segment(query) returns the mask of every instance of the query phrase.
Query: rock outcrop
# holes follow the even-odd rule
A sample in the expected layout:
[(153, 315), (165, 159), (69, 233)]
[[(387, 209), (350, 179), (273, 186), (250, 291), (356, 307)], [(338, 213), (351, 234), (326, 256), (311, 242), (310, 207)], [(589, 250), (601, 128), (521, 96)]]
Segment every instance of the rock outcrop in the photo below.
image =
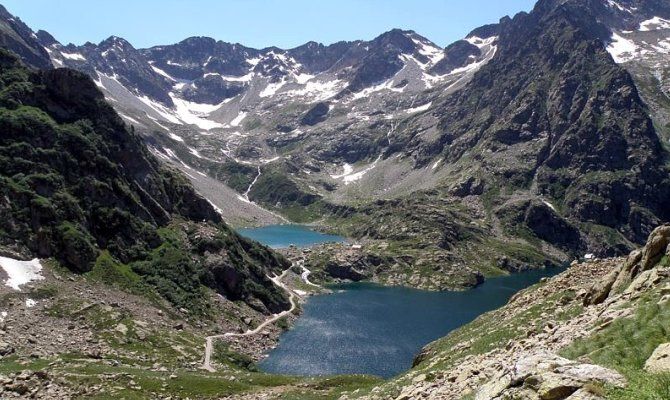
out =
[(670, 343), (665, 343), (658, 346), (646, 362), (645, 365), (645, 370), (652, 373), (670, 373)]
[(574, 362), (558, 356), (552, 353), (540, 351), (540, 352), (523, 355), (508, 370), (501, 372), (499, 376), (485, 384), (477, 393), (475, 397), (476, 400), (499, 400), (513, 398), (552, 400), (572, 399), (572, 395), (579, 391), (586, 391), (589, 386), (595, 384), (607, 384), (623, 388), (625, 384), (625, 378), (617, 372), (597, 365)]
[[(616, 337), (627, 329), (654, 332), (656, 328), (646, 327), (646, 312), (654, 309), (658, 318), (664, 318), (670, 299), (670, 267), (664, 259), (668, 245), (668, 224), (654, 229), (644, 247), (631, 253), (628, 258), (598, 259), (583, 263), (576, 262), (566, 271), (516, 295), (502, 308), (487, 314), (426, 347), (415, 361), (413, 369), (406, 375), (372, 390), (366, 399), (458, 399), (469, 396), (477, 400), (529, 399), (536, 400), (604, 400), (612, 390), (624, 393), (636, 393), (635, 382), (628, 381), (630, 364), (626, 366), (592, 355), (608, 349), (609, 342), (599, 343), (604, 338)], [(652, 354), (651, 349), (644, 370), (638, 366), (640, 373), (656, 373), (670, 371), (670, 343), (660, 343)], [(636, 340), (659, 341), (654, 333), (651, 337), (642, 336)], [(647, 351), (642, 346), (624, 351)], [(624, 337), (616, 346), (628, 345)], [(586, 343), (585, 350), (571, 353)], [(393, 393), (392, 397), (384, 397), (383, 393)], [(653, 322), (659, 328), (664, 322)], [(590, 346), (599, 346), (595, 352)]]

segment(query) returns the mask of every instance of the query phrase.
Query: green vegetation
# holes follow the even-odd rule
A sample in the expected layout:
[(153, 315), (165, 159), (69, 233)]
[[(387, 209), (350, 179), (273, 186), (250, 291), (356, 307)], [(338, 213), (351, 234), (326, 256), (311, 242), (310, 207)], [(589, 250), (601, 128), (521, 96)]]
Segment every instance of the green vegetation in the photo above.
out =
[(225, 341), (219, 340), (214, 343), (213, 359), (221, 365), (226, 365), (245, 370), (255, 372), (259, 372), (253, 360), (249, 357), (239, 353), (230, 350), (228, 345)]
[(648, 400), (670, 399), (670, 374), (652, 374), (645, 372), (643, 368), (646, 361), (659, 344), (670, 342), (670, 305), (666, 303), (662, 305), (657, 304), (658, 296), (654, 295), (648, 295), (637, 308), (634, 317), (617, 319), (610, 326), (590, 337), (576, 342), (562, 352), (563, 356), (574, 359), (581, 357), (587, 357), (597, 364), (616, 369), (628, 379), (628, 385), (625, 389), (607, 388), (607, 398), (615, 400), (633, 399)]
[[(0, 216), (3, 220), (0, 245), (43, 258), (53, 257), (70, 271), (87, 274), (93, 280), (152, 297), (158, 293), (175, 307), (188, 309), (193, 316), (212, 316), (209, 300), (211, 288), (235, 300), (245, 300), (258, 306), (258, 300), (273, 312), (286, 308), (289, 301), (266, 277), (268, 270), (278, 271), (286, 266), (287, 261), (266, 248), (241, 238), (221, 222), (220, 217), (204, 199), (197, 195), (184, 177), (162, 165), (149, 153), (141, 137), (127, 128), (90, 79), (81, 73), (65, 69), (38, 71), (28, 70), (9, 52), (0, 49), (0, 129), (4, 134), (0, 136)], [(239, 184), (243, 184), (249, 171), (239, 170)], [(230, 163), (229, 168), (242, 168)]]
[(198, 315), (208, 315), (211, 311), (211, 306), (205, 289), (202, 285), (205, 279), (205, 270), (203, 264), (194, 262), (192, 256), (184, 246), (185, 240), (180, 240), (173, 231), (164, 228), (159, 231), (163, 240), (162, 244), (151, 252), (149, 258), (145, 261), (136, 262), (132, 266), (133, 271), (144, 277), (145, 281), (154, 287), (165, 298), (178, 308), (184, 308)]
[(286, 173), (271, 166), (262, 167), (262, 173), (256, 183), (252, 188), (249, 194), (250, 198), (272, 208), (279, 206), (281, 208), (295, 206), (305, 207), (319, 200), (320, 196), (304, 190), (296, 183), (288, 177)]
[(144, 288), (142, 284), (141, 277), (126, 265), (120, 263), (111, 256), (109, 251), (105, 251), (101, 252), (95, 263), (93, 268), (88, 274), (89, 277), (96, 281), (134, 293), (142, 293)]

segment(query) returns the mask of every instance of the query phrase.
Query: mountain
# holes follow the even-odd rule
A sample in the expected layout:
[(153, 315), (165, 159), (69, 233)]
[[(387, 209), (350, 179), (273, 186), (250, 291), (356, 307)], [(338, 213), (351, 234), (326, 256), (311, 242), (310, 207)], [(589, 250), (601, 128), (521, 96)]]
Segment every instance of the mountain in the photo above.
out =
[[(140, 49), (115, 36), (98, 44), (62, 45), (43, 31), (36, 34), (55, 66), (70, 66), (90, 75), (124, 120), (133, 125), (155, 155), (183, 171), (198, 190), (237, 224), (244, 225), (290, 220), (316, 222), (361, 240), (370, 240), (376, 255), (392, 260), (379, 278), (388, 282), (418, 278), (419, 265), (441, 265), (437, 288), (477, 284), (483, 273), (530, 268), (542, 264), (557, 264), (588, 252), (603, 256), (625, 253), (644, 240), (654, 226), (668, 219), (666, 151), (667, 100), (664, 66), (668, 6), (662, 1), (566, 1), (541, 0), (533, 11), (481, 27), (443, 49), (413, 31), (391, 30), (369, 41), (341, 42), (327, 45), (311, 42), (293, 49), (255, 49), (202, 37), (189, 38), (176, 44)], [(474, 247), (487, 248), (482, 257), (473, 257)]]
[[(478, 285), (481, 273), (491, 273), (491, 267), (514, 271), (544, 264), (557, 264), (591, 252), (601, 256), (623, 254), (645, 240), (651, 229), (669, 218), (667, 153), (662, 133), (652, 121), (666, 109), (651, 107), (644, 101), (651, 89), (638, 90), (638, 81), (612, 55), (612, 36), (617, 23), (638, 24), (665, 10), (660, 2), (636, 2), (637, 19), (629, 23), (606, 2), (540, 1), (530, 14), (522, 13), (483, 30), (497, 34), (495, 55), (458, 91), (433, 94), (428, 109), (403, 118), (382, 138), (379, 158), (342, 176), (348, 189), (357, 184), (364, 196), (379, 193), (379, 198), (361, 206), (354, 202), (324, 207), (331, 216), (325, 223), (357, 238), (372, 240), (367, 255), (356, 258), (345, 257), (340, 268), (350, 269), (361, 275), (393, 284), (409, 283), (429, 290)], [(468, 54), (468, 46), (461, 41), (447, 48)], [(333, 268), (316, 256), (311, 261), (326, 271)], [(390, 259), (381, 266), (367, 261), (370, 256)], [(670, 38), (670, 31), (662, 30), (653, 34)], [(359, 184), (346, 181), (349, 177), (359, 179)], [(648, 69), (642, 76), (655, 76)], [(361, 150), (361, 142), (351, 145)]]
[(34, 67), (41, 68), (49, 68), (51, 64), (49, 55), (31, 29), (20, 20), (12, 15), (0, 4), (0, 46), (8, 49), (19, 55), (26, 63)]
[[(443, 49), (413, 31), (391, 30), (371, 40), (322, 44), (311, 42), (293, 49), (256, 49), (197, 36), (176, 44), (137, 49), (120, 37), (80, 46), (60, 43), (46, 31), (33, 31), (3, 9), (0, 13), (0, 216), (0, 263), (2, 311), (0, 318), (1, 397), (86, 398), (186, 398), (491, 399), (627, 399), (668, 397), (668, 333), (670, 289), (669, 214), (667, 42), (670, 38), (670, 6), (663, 0), (540, 0), (533, 9), (479, 28)], [(435, 290), (470, 288), (497, 274), (565, 264), (574, 259), (569, 269), (516, 295), (503, 308), (483, 315), (423, 349), (408, 372), (388, 381), (362, 376), (299, 378), (258, 373), (253, 363), (277, 343), (279, 334), (290, 326), (305, 296), (324, 290), (312, 282), (363, 280)], [(265, 224), (285, 220), (311, 223), (357, 240), (358, 245), (333, 244), (285, 251), (297, 265), (272, 250), (238, 236), (229, 225)]]
[(240, 237), (224, 224), (220, 216), (204, 198), (200, 197), (180, 174), (162, 164), (149, 153), (139, 136), (119, 118), (89, 77), (70, 69), (29, 70), (10, 52), (1, 49), (0, 72), (2, 91), (0, 98), (0, 124), (4, 133), (0, 138), (0, 213), (4, 222), (0, 237), (0, 249), (3, 255), (18, 259), (54, 257), (64, 267), (76, 273), (101, 274), (111, 280), (116, 275), (134, 290), (146, 285), (177, 308), (188, 310), (195, 315), (210, 316), (215, 313), (210, 298), (211, 290), (233, 301), (243, 300), (261, 312), (277, 312), (289, 305), (283, 293), (277, 290), (267, 275), (288, 266), (287, 261), (267, 249)]

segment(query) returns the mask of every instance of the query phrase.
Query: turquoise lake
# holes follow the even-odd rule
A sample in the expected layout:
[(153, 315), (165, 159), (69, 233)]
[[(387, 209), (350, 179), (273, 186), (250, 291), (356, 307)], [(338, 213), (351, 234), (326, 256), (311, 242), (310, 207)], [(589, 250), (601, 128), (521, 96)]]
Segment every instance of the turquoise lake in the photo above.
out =
[[(303, 313), (290, 330), (281, 335), (278, 346), (258, 365), (262, 371), (273, 373), (307, 376), (347, 374), (368, 374), (389, 378), (410, 369), (414, 358), (426, 344), (446, 335), (451, 331), (471, 321), (481, 314), (504, 305), (513, 294), (563, 270), (555, 268), (537, 270), (501, 277), (491, 278), (477, 288), (463, 292), (431, 292), (399, 287), (385, 287), (368, 283), (357, 283), (332, 286), (333, 293), (310, 297), (303, 306)], [(306, 238), (271, 237), (275, 227), (268, 231), (255, 233), (253, 237), (269, 245), (280, 247), (288, 242), (305, 245), (314, 240), (311, 233), (305, 233)], [(292, 235), (305, 231), (288, 228)]]
[(239, 234), (264, 244), (272, 248), (285, 248), (294, 245), (298, 247), (306, 247), (318, 244), (333, 242), (344, 242), (346, 239), (340, 236), (321, 233), (300, 225), (273, 225), (259, 228), (247, 228), (238, 230)]

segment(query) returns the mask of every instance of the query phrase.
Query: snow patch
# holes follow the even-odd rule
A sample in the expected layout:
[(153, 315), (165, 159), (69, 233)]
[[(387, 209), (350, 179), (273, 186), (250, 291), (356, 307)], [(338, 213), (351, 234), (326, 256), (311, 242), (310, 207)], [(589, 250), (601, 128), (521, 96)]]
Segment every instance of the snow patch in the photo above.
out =
[(180, 120), (187, 124), (195, 125), (204, 130), (211, 130), (217, 128), (223, 128), (224, 125), (215, 121), (204, 118), (206, 116), (217, 109), (221, 107), (221, 104), (213, 105), (190, 102), (179, 98), (170, 93), (172, 100), (175, 105), (175, 112), (179, 120)]
[(623, 6), (619, 3), (613, 0), (607, 0), (608, 6), (611, 8), (615, 8), (621, 11), (625, 11), (626, 12), (631, 13), (633, 12), (629, 9)]
[(20, 292), (20, 286), (33, 281), (42, 280), (45, 278), (41, 275), (42, 266), (38, 258), (30, 261), (21, 261), (6, 257), (0, 257), (0, 266), (8, 276), (8, 278), (5, 282), (6, 285)]
[(61, 52), (61, 54), (64, 58), (72, 60), (83, 61), (87, 60), (86, 59), (84, 56), (78, 53), (69, 53)]
[(141, 126), (141, 123), (137, 120), (131, 117), (121, 113), (119, 113), (120, 116), (125, 119), (131, 122), (136, 124), (140, 124)]
[(433, 65), (442, 59), (445, 55), (444, 50), (436, 46), (425, 43), (415, 38), (410, 39), (416, 44), (418, 48), (417, 51), (421, 54), (430, 59), (429, 64)]
[[(193, 155), (198, 158), (203, 158), (197, 150), (190, 147), (188, 147), (189, 152)], [(205, 175), (204, 173), (203, 175)]]
[(335, 179), (339, 179), (351, 174), (353, 171), (353, 166), (347, 163), (344, 163), (342, 167), (344, 172), (340, 175), (331, 175), (331, 178)]
[(468, 42), (471, 44), (476, 46), (481, 49), (487, 46), (491, 46), (498, 38), (497, 36), (487, 37), (489, 38), (481, 38), (476, 36), (472, 36), (467, 38), (464, 40)]
[(168, 132), (169, 137), (174, 140), (180, 142), (184, 142), (183, 138), (171, 132)]
[(163, 70), (157, 67), (152, 64), (150, 64), (151, 67), (154, 71), (155, 72), (162, 76), (163, 76), (172, 81), (176, 81), (178, 80), (171, 76)]
[(263, 98), (272, 96), (287, 83), (287, 81), (282, 79), (282, 80), (276, 83), (271, 83), (267, 85), (265, 89), (264, 90), (260, 92), (259, 96)]
[(321, 101), (326, 100), (336, 95), (341, 89), (343, 85), (341, 80), (332, 80), (330, 81), (309, 81), (302, 89), (298, 89), (285, 92), (284, 94), (288, 96), (314, 96), (316, 101)]
[(255, 74), (253, 73), (249, 73), (245, 75), (241, 76), (235, 76), (223, 75), (219, 73), (207, 73), (203, 75), (205, 76), (203, 77), (213, 76), (218, 76), (223, 80), (229, 82), (248, 82), (252, 80)]
[(367, 88), (353, 95), (353, 99), (355, 100), (367, 97), (372, 93), (385, 90), (389, 90), (395, 92), (403, 92), (405, 88), (394, 88), (394, 79), (390, 79), (380, 84)]
[(301, 84), (305, 84), (306, 83), (313, 78), (314, 78), (314, 75), (306, 74), (293, 74), (293, 76), (297, 83)]
[(408, 109), (407, 108), (406, 113), (411, 114), (425, 111), (429, 109), (431, 107), (432, 103), (433, 102), (431, 102), (424, 104), (424, 105), (413, 108)]
[(223, 215), (223, 213), (222, 209), (221, 209), (212, 202), (210, 200), (206, 199), (207, 201), (212, 207), (215, 211), (221, 215)]
[(670, 20), (667, 20), (657, 16), (642, 22), (639, 27), (639, 31), (648, 31), (666, 29), (670, 29)]
[(625, 38), (614, 32), (611, 39), (611, 42), (607, 48), (607, 50), (612, 56), (615, 62), (619, 63), (623, 63), (631, 60), (635, 58), (638, 52), (638, 48), (636, 44), (631, 40)]
[(342, 179), (345, 185), (348, 185), (357, 181), (361, 179), (370, 171), (375, 168), (377, 164), (381, 159), (381, 154), (373, 163), (364, 169), (360, 171), (354, 173), (351, 165), (345, 163), (343, 166), (344, 174), (340, 175), (330, 175), (334, 179)]
[(27, 308), (31, 308), (35, 306), (37, 303), (38, 302), (32, 299), (29, 298), (25, 300), (25, 305)]
[(247, 116), (247, 112), (241, 112), (230, 122), (230, 126), (234, 127), (238, 127), (241, 123)]
[(553, 204), (552, 204), (549, 202), (545, 200), (542, 200), (544, 204), (548, 206), (551, 210), (555, 212), (557, 211)]

